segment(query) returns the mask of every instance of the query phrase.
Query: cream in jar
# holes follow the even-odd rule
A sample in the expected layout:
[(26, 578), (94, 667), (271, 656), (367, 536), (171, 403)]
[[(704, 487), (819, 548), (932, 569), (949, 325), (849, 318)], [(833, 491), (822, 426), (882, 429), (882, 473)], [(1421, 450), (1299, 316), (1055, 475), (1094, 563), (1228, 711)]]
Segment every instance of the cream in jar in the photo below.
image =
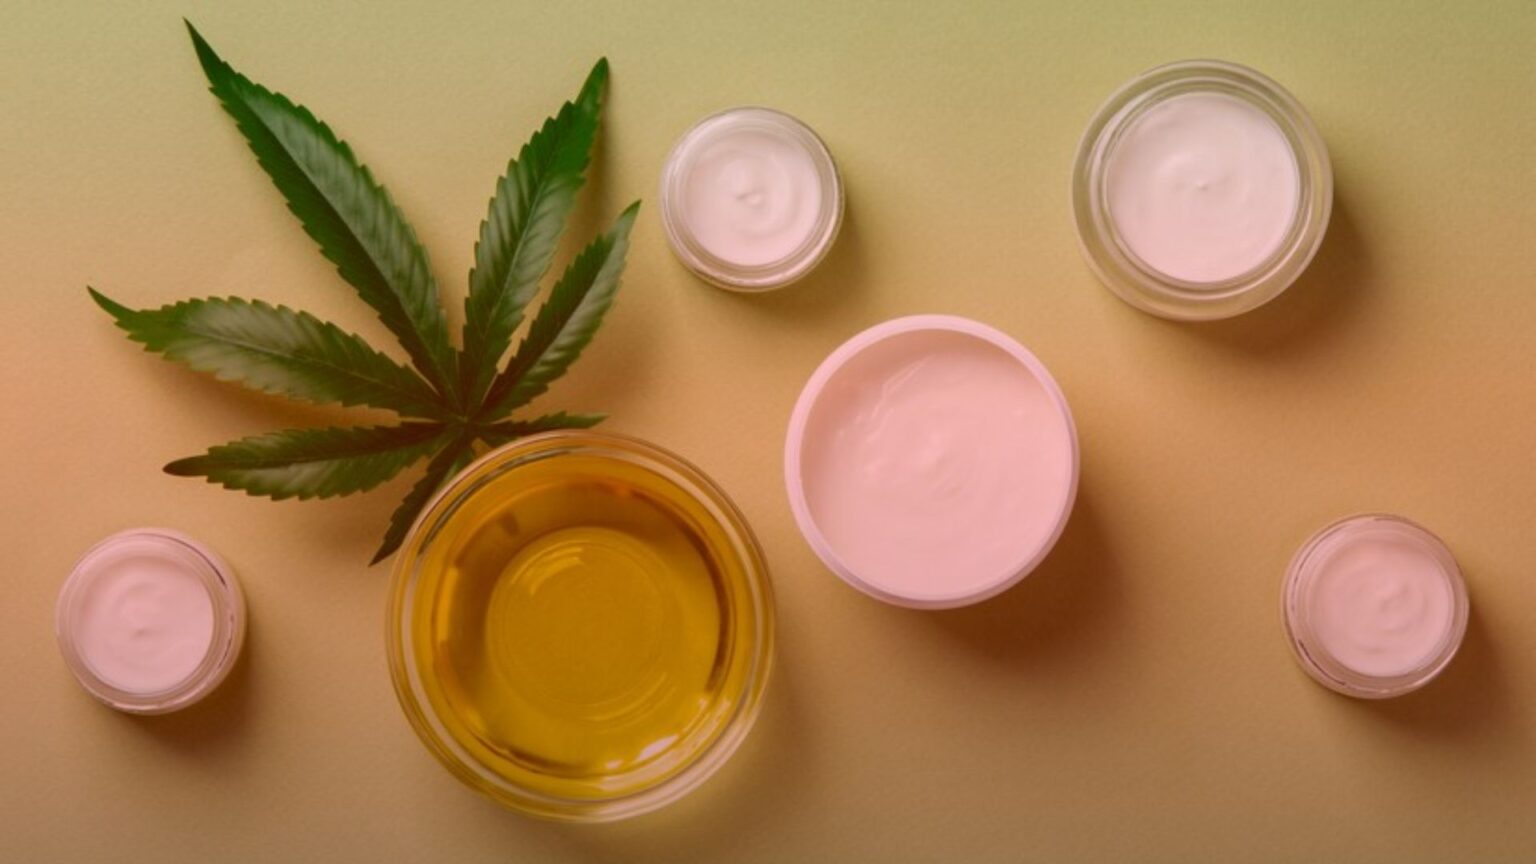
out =
[(1332, 173), (1325, 145), (1302, 106), (1278, 84), (1250, 68), (1214, 61), (1192, 61), (1161, 66), (1133, 79), (1106, 102), (1090, 124), (1080, 146), (1073, 178), (1073, 200), (1080, 241), (1091, 268), (1107, 286), (1128, 303), (1163, 317), (1198, 320), (1226, 317), (1254, 308), (1282, 293), (1307, 266), (1321, 243), (1331, 210)]
[(163, 713), (195, 702), (216, 687), (232, 668), (242, 645), (245, 619), (243, 596), (227, 565), (210, 550), (183, 534), (156, 529), (142, 529), (113, 535), (95, 546), (78, 562), (61, 590), (56, 619), (59, 643), (67, 663), (86, 690), (111, 707), (134, 713)]
[(1443, 669), (1459, 647), (1466, 625), (1468, 606), (1465, 588), (1454, 558), (1439, 540), (1422, 527), (1396, 516), (1370, 515), (1347, 519), (1323, 529), (1301, 548), (1287, 573), (1283, 597), (1284, 616), (1293, 649), (1305, 670), (1324, 685), (1349, 695), (1376, 698), (1400, 695), (1424, 685)]
[(925, 315), (892, 320), (862, 332), (834, 351), (811, 376), (792, 414), (785, 450), (785, 475), (791, 506), (802, 533), (825, 564), (853, 587), (887, 602), (918, 608), (944, 608), (979, 602), (1004, 590), (1032, 571), (1059, 538), (1074, 504), (1078, 475), (1076, 432), (1065, 398), (1044, 365), (1015, 340), (981, 323), (951, 316)]
[(1132, 121), (1110, 154), (1106, 172), (1106, 198), (1117, 233), (1130, 252), (1149, 267), (1175, 280), (1200, 283), (1220, 282), (1246, 274), (1267, 261), (1281, 245), (1295, 217), (1299, 196), (1299, 174), (1293, 150), (1277, 123), (1261, 109), (1241, 99), (1218, 92), (1194, 92), (1168, 98), (1152, 106)]
[(843, 202), (841, 179), (826, 147), (808, 127), (784, 113), (762, 108), (737, 108), (708, 117), (689, 130), (674, 148), (664, 169), (661, 188), (662, 216), (669, 241), (677, 257), (696, 274), (718, 286), (740, 290), (767, 290), (791, 283), (812, 269), (828, 251), (840, 226)]

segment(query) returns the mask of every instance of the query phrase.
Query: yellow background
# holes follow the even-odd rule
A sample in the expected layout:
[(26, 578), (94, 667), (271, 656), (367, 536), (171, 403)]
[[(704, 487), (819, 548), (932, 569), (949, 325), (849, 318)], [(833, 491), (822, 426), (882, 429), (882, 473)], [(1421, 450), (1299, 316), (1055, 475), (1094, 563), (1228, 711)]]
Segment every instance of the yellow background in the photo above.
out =
[[(0, 542), (8, 554), (0, 622), (0, 861), (1530, 861), (1536, 844), (1536, 110), (1536, 7), (1527, 2), (1097, 3), (627, 3), (335, 4), (6, 4), (0, 29)], [(179, 19), (185, 13), (236, 67), (311, 106), (357, 148), (415, 221), (457, 320), (476, 227), (504, 161), (604, 53), (615, 70), (596, 183), (580, 218), (585, 231), (645, 197), (621, 300), (591, 350), (540, 407), (611, 411), (610, 429), (650, 438), (695, 460), (736, 498), (766, 545), (779, 594), (780, 650), (762, 721), (736, 758), (691, 798), (639, 821), (599, 827), (548, 826), (500, 809), (457, 784), (416, 741), (394, 702), (381, 647), (387, 569), (364, 566), (407, 480), (358, 499), (278, 505), (159, 473), (162, 463), (244, 434), (365, 414), (297, 408), (209, 381), (136, 350), (85, 297), (88, 282), (135, 306), (230, 292), (301, 307), (388, 341), (293, 221), (205, 87)], [(820, 566), (794, 528), (781, 482), (781, 435), (800, 385), (825, 354), (858, 329), (919, 311), (968, 315), (1001, 327), (1035, 350), (1062, 382), (1082, 431), (1082, 497), (1058, 549), (1023, 585), (980, 607), (936, 614), (888, 608), (848, 589)], [(1278, 78), (1310, 109), (1332, 152), (1338, 188), (1331, 232), (1310, 272), (1275, 304), (1227, 323), (1181, 326), (1135, 312), (1095, 283), (1078, 254), (1067, 198), (1076, 139), (1100, 100), (1137, 71), (1197, 55), (1241, 61)], [(74, 559), (102, 535), (142, 523), (181, 528), (219, 549), (239, 570), (252, 608), (248, 653), (213, 700), (177, 716), (137, 720), (98, 707), (71, 680), (52, 641), (53, 598)], [(1279, 627), (1277, 587), (1290, 554), (1313, 530), (1343, 513), (1397, 511), (1438, 531), (1463, 563), (1474, 611), (1462, 654), (1430, 688), (1386, 705), (1351, 701), (1317, 687), (1292, 662)], [(738, 103), (764, 103), (799, 115), (826, 138), (847, 178), (848, 221), (829, 261), (805, 283), (774, 296), (733, 296), (695, 281), (669, 255), (657, 217), (654, 186), (671, 141), (703, 114)]]

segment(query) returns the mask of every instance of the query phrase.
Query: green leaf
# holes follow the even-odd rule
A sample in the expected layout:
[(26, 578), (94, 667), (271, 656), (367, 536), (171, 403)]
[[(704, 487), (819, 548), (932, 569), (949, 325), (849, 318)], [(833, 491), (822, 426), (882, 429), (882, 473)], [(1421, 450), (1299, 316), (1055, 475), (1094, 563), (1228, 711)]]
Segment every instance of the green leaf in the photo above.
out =
[(492, 446), (498, 446), (522, 437), (548, 431), (570, 429), (586, 429), (594, 427), (605, 419), (608, 415), (598, 413), (582, 414), (569, 414), (565, 412), (559, 412), (524, 421), (506, 421), (481, 428), (480, 432), (482, 439)]
[(211, 90), (234, 120), (259, 162), (322, 252), (399, 339), (418, 369), (451, 402), (458, 401), (456, 361), (424, 249), (387, 192), (357, 160), (348, 146), (308, 110), (244, 77), (219, 57), (189, 22), (187, 26)]
[(406, 416), (441, 418), (449, 413), (441, 400), (417, 374), (369, 346), (364, 340), (303, 312), (238, 298), (189, 300), (154, 310), (131, 310), (91, 288), (87, 288), (96, 303), (114, 317), (118, 326), (151, 351), (224, 381), (237, 382), (257, 390), (318, 403), (361, 404), (391, 410)]
[(395, 552), (399, 547), (418, 516), (444, 482), (458, 473), (474, 459), (473, 436), (465, 433), (456, 439), (434, 457), (428, 465), (425, 475), (417, 482), (393, 514), (385, 536), (370, 564), (376, 564)]
[(539, 311), (505, 371), (494, 381), (479, 417), (483, 420), (497, 420), (546, 391), (549, 383), (561, 376), (589, 343), (613, 301), (618, 288), (628, 246), (628, 240), (640, 204), (636, 201), (620, 215), (612, 229), (592, 242), (567, 269)]
[(396, 551), (436, 492), (474, 459), (479, 440), (493, 445), (549, 430), (591, 428), (605, 415), (554, 413), (527, 420), (503, 419), (538, 396), (579, 357), (615, 300), (639, 202), (624, 210), (610, 231), (590, 243), (563, 272), (504, 369), (497, 372), (553, 261), (592, 158), (609, 71), (606, 59), (598, 60), (576, 97), (544, 122), (499, 179), (478, 238), (470, 281), (462, 350), (454, 349), (424, 248), (388, 193), (342, 141), (307, 109), (245, 77), (224, 62), (188, 21), (187, 29), (210, 87), (309, 236), (405, 348), (415, 371), (332, 324), (287, 307), (236, 298), (191, 299), (156, 309), (130, 309), (89, 288), (91, 298), (144, 348), (196, 370), (261, 391), (321, 403), (373, 406), (420, 419), (393, 426), (288, 430), (244, 438), (166, 465), (165, 471), (276, 499), (340, 496), (372, 489), (430, 455), (426, 471), (395, 512), (374, 563)]
[(446, 427), (441, 424), (412, 422), (394, 426), (339, 428), (294, 429), (250, 437), (208, 449), (206, 454), (173, 462), (164, 467), (167, 473), (179, 476), (202, 476), (227, 488), (280, 500), (293, 497), (301, 499), (334, 497), (364, 491), (382, 484), (435, 449), (440, 444)]
[(499, 180), (476, 245), (475, 265), (470, 274), (460, 369), (467, 404), (476, 404), (494, 379), (496, 369), (552, 261), (577, 194), (583, 184), (599, 122), (601, 95), (608, 76), (608, 62), (602, 58), (593, 68), (574, 104), (568, 102), (525, 144)]

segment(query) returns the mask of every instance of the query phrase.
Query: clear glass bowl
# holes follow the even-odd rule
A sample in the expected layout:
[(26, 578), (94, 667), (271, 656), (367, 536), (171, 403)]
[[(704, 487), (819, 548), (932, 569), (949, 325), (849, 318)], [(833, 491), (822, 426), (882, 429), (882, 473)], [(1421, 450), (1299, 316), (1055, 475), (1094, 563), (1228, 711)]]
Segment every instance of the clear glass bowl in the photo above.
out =
[[(771, 587), (763, 556), (743, 516), (716, 485), (694, 467), (673, 454), (637, 439), (582, 431), (560, 431), (523, 438), (485, 455), (449, 482), (426, 507), (407, 536), (395, 564), (387, 620), (387, 650), (394, 687), (408, 720), (431, 752), (458, 778), (497, 802), (532, 816), (562, 821), (599, 822), (630, 817), (656, 809), (693, 790), (718, 769), (740, 745), (759, 712), (771, 664), (774, 616)], [(530, 752), (474, 732), (472, 712), (445, 695), (453, 674), (446, 640), (467, 639), (466, 630), (443, 629), (447, 580), (469, 580), (448, 565), (471, 532), (489, 524), (484, 514), (543, 483), (552, 471), (590, 472), (594, 486), (611, 483), (651, 500), (673, 495), (685, 504), (690, 522), (710, 544), (721, 631), (713, 674), (722, 684), (672, 739), (662, 739), (655, 758), (612, 774), (576, 777), (521, 755)], [(501, 608), (493, 594), (484, 605), (482, 638), (491, 644), (491, 617)], [(513, 556), (520, 556), (538, 539), (534, 527), (516, 529), (530, 536)], [(558, 735), (595, 735), (583, 728), (559, 726)]]
[[(1200, 320), (1227, 318), (1253, 309), (1279, 296), (1306, 268), (1320, 247), (1329, 221), (1333, 195), (1333, 177), (1326, 145), (1303, 106), (1278, 83), (1247, 67), (1219, 61), (1195, 60), (1162, 65), (1139, 75), (1115, 92), (1098, 110), (1079, 143), (1072, 179), (1072, 200), (1079, 241), (1090, 268), (1104, 284), (1127, 303), (1152, 314), (1171, 319)], [(1299, 173), (1299, 195), (1295, 217), (1284, 239), (1263, 263), (1243, 274), (1222, 281), (1205, 283), (1183, 281), (1165, 275), (1142, 262), (1118, 235), (1107, 201), (1106, 167), (1120, 138), (1148, 108), (1170, 98), (1195, 92), (1220, 94), (1238, 98), (1260, 109), (1273, 119), (1291, 146)]]

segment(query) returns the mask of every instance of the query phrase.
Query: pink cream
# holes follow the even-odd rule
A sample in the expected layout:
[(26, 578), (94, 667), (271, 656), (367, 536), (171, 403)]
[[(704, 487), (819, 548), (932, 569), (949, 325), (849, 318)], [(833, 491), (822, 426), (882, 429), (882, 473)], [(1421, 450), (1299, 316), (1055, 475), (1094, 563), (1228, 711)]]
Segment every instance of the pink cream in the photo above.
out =
[(1438, 675), (1456, 653), (1465, 632), (1469, 610), (1466, 587), (1451, 551), (1428, 530), (1399, 516), (1368, 514), (1337, 521), (1317, 533), (1301, 547), (1288, 569), (1281, 596), (1286, 629), (1298, 661), (1315, 680), (1346, 695), (1368, 698), (1394, 697), (1421, 687)]
[(1044, 366), (1013, 339), (978, 322), (944, 316), (920, 316), (888, 322), (856, 336), (830, 356), (808, 383), (793, 416), (786, 451), (786, 478), (795, 515), (815, 551), (833, 571), (859, 589), (892, 603), (925, 608), (956, 606), (980, 601), (1007, 588), (1035, 567), (1060, 535), (1075, 497), (1078, 464), (1075, 431), (1064, 398)]

